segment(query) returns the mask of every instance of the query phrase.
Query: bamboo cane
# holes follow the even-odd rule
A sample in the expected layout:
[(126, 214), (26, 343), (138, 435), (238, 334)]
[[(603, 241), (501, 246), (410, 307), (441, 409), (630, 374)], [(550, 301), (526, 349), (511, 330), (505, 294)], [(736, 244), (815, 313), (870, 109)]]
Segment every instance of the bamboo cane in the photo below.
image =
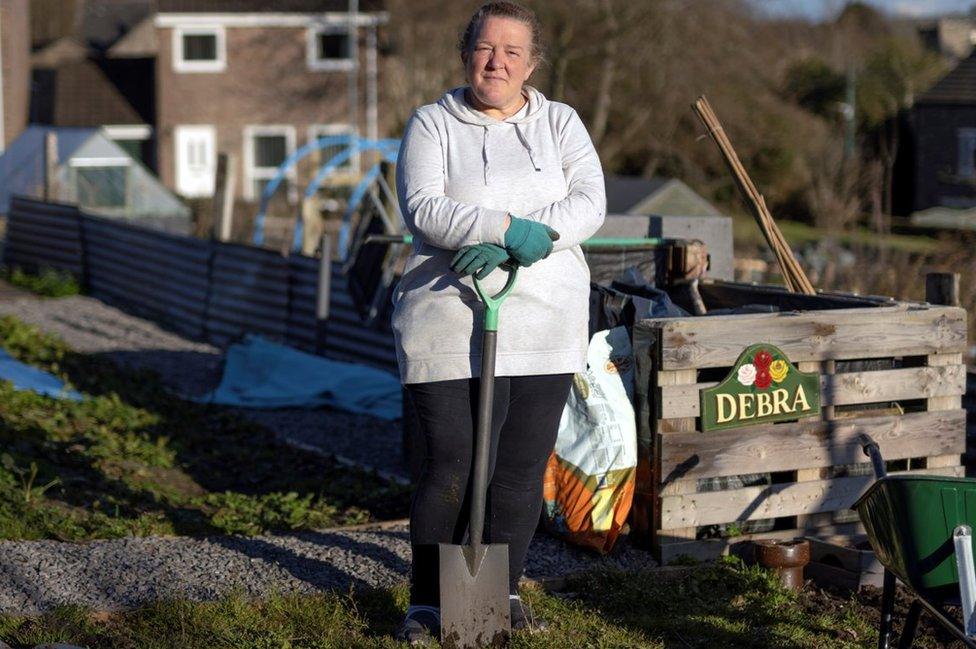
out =
[(755, 185), (737, 155), (728, 137), (706, 98), (702, 95), (692, 107), (718, 146), (739, 190), (743, 195), (755, 218), (782, 271), (787, 288), (792, 292), (800, 292), (812, 295), (816, 292), (774, 220), (766, 205), (764, 198)]

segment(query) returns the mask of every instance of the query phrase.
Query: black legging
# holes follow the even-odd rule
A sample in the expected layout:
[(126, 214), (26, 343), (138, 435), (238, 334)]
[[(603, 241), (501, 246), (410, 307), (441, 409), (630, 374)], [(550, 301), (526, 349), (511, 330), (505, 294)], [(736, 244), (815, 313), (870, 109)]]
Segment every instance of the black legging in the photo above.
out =
[[(510, 588), (515, 595), (529, 545), (538, 521), (542, 505), (543, 477), (546, 464), (555, 443), (559, 423), (572, 381), (572, 374), (498, 377), (495, 382), (492, 440), (484, 542), (508, 544)], [(439, 606), (438, 543), (464, 543), (467, 528), (474, 427), (477, 417), (479, 379), (456, 380), (406, 385), (426, 441), (426, 453), (424, 467), (412, 502), (410, 530), (413, 556), (410, 604)]]

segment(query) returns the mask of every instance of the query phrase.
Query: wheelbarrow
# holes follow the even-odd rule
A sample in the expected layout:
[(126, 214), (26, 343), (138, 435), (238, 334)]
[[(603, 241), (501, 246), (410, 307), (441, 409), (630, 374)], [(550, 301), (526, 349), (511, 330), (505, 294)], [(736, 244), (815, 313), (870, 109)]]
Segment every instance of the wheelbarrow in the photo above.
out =
[[(908, 649), (913, 646), (919, 620), (923, 609), (967, 648), (976, 649), (976, 574), (974, 570), (972, 529), (976, 524), (976, 479), (905, 474), (886, 476), (885, 464), (878, 446), (867, 434), (861, 434), (860, 441), (864, 452), (871, 460), (876, 480), (853, 506), (865, 527), (871, 545), (880, 563), (885, 567), (878, 644), (879, 649), (889, 649), (893, 640), (892, 625), (897, 581), (901, 581), (912, 593), (913, 599), (897, 645), (899, 649)], [(962, 607), (962, 621), (948, 611), (947, 606)]]

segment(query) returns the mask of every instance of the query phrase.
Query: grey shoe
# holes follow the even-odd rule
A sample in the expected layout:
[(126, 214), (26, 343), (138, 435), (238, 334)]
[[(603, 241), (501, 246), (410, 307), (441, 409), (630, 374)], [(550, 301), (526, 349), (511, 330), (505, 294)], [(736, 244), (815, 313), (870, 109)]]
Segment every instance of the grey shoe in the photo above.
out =
[(530, 606), (519, 598), (510, 598), (511, 627), (513, 631), (527, 631), (530, 633), (539, 633), (548, 631), (549, 629), (547, 622), (541, 618), (534, 616)]
[(413, 646), (427, 646), (440, 638), (440, 622), (438, 616), (428, 611), (416, 611), (411, 615), (407, 616), (396, 631), (394, 636), (397, 641), (406, 642)]

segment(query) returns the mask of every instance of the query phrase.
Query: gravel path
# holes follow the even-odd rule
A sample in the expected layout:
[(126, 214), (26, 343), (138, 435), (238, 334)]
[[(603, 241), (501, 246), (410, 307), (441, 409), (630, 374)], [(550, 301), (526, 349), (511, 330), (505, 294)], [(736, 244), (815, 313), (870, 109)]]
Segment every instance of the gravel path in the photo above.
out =
[[(0, 614), (43, 612), (64, 601), (106, 610), (135, 607), (163, 597), (177, 596), (206, 602), (237, 586), (256, 597), (273, 589), (304, 593), (353, 586), (388, 586), (405, 579), (409, 570), (408, 530), (403, 523), (378, 529), (333, 530), (258, 537), (148, 537), (73, 543), (50, 541), (0, 541)], [(190, 341), (93, 299), (81, 296), (50, 300), (0, 291), (0, 315), (11, 314), (59, 336), (77, 352), (104, 354), (124, 366), (155, 369), (168, 387), (182, 394), (200, 394), (218, 383), (221, 364), (220, 350), (208, 344)], [(271, 428), (285, 441), (400, 476), (407, 475), (400, 456), (400, 424), (323, 409), (309, 410), (285, 409), (273, 411), (240, 410), (247, 416)], [(600, 557), (541, 534), (532, 541), (525, 575), (534, 579), (558, 577), (596, 566), (650, 567), (655, 565), (649, 554), (621, 541), (610, 556)]]
[[(409, 572), (409, 547), (407, 527), (402, 524), (391, 529), (370, 531), (329, 530), (262, 537), (151, 537), (72, 543), (52, 541), (0, 542), (0, 614), (34, 614), (49, 610), (60, 603), (80, 604), (99, 610), (117, 610), (136, 607), (162, 598), (178, 597), (207, 602), (236, 587), (256, 598), (271, 591), (309, 594), (325, 590), (370, 586), (389, 586), (405, 580)], [(621, 544), (612, 555), (600, 558), (539, 534), (530, 548), (526, 577), (537, 579), (566, 575), (594, 566), (620, 567), (655, 566), (649, 554)]]

